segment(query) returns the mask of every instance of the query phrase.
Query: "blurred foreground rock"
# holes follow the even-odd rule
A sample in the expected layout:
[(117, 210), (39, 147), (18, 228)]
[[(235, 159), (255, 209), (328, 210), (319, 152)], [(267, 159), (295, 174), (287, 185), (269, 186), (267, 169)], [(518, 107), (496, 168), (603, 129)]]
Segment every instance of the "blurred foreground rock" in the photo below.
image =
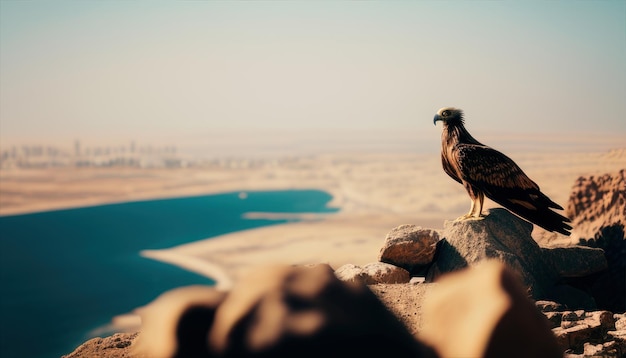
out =
[(431, 291), (424, 301), (422, 317), (424, 324), (419, 336), (424, 342), (434, 347), (441, 357), (560, 357), (562, 354), (546, 320), (528, 298), (525, 288), (519, 280), (519, 276), (499, 261), (489, 260), (475, 266), (471, 269), (445, 275), (439, 280), (437, 288)]
[(338, 280), (330, 266), (321, 264), (313, 267), (267, 267), (259, 270), (237, 283), (230, 292), (222, 293), (208, 287), (199, 292), (200, 287), (188, 287), (164, 294), (142, 311), (142, 332), (137, 341), (136, 352), (149, 357), (334, 357), (384, 355), (399, 357), (434, 357), (432, 351), (414, 339), (404, 326), (377, 298), (367, 287), (359, 282), (350, 283)]
[[(140, 336), (116, 335), (108, 339), (90, 340), (67, 357), (132, 357), (278, 357), (287, 356), (310, 357), (382, 356), (407, 357), (450, 357), (463, 356), (502, 357), (560, 357), (559, 348), (546, 320), (527, 297), (521, 283), (502, 263), (493, 261), (446, 277), (427, 293), (421, 313), (426, 323), (417, 338), (409, 320), (398, 318), (387, 301), (374, 294), (384, 295), (385, 291), (371, 289), (359, 282), (340, 281), (329, 266), (322, 264), (311, 267), (266, 267), (240, 281), (228, 292), (221, 292), (211, 287), (195, 286), (179, 288), (165, 293), (140, 311), (143, 322)], [(386, 285), (384, 289), (389, 290), (403, 285)], [(110, 350), (111, 343), (120, 350)]]
[(220, 292), (211, 287), (197, 286), (185, 287), (167, 292), (142, 310), (143, 323), (141, 333), (121, 334), (89, 340), (66, 357), (140, 358), (177, 357), (318, 356), (387, 355), (419, 357), (455, 357), (460, 356), (483, 357), (623, 357), (626, 353), (626, 316), (605, 311), (570, 311), (557, 302), (530, 300), (518, 275), (497, 260), (488, 260), (471, 268), (444, 275), (435, 283), (378, 284), (366, 286), (359, 282), (342, 282), (336, 278), (329, 266), (264, 268), (236, 284), (231, 292)]

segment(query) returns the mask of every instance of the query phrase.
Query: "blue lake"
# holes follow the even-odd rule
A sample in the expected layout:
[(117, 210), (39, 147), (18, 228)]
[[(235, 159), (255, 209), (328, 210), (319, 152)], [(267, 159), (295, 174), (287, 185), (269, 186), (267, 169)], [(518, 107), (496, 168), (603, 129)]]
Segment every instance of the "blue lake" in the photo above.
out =
[(313, 190), (247, 192), (246, 199), (241, 199), (238, 192), (213, 195), (136, 202), (0, 217), (0, 274), (2, 290), (0, 300), (0, 356), (4, 358), (32, 357), (39, 358), (59, 357), (70, 352), (89, 337), (90, 332), (109, 323), (112, 317), (126, 313), (153, 300), (160, 294), (172, 288), (194, 284), (214, 284), (211, 279), (140, 256), (139, 251), (147, 249), (161, 249), (237, 231), (296, 221), (290, 220), (246, 219), (243, 214), (251, 212), (296, 213), (330, 213), (338, 210), (327, 206), (332, 196), (325, 192)]

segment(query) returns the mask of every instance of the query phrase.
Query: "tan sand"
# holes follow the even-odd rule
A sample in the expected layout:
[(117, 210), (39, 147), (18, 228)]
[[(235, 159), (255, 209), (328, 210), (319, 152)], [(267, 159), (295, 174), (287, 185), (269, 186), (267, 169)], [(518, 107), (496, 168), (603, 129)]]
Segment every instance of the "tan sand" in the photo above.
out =
[[(361, 265), (377, 261), (377, 254), (389, 229), (402, 224), (417, 222), (415, 218), (410, 216), (383, 214), (353, 215), (341, 213), (322, 220), (314, 220), (268, 227), (233, 233), (164, 250), (143, 251), (141, 255), (176, 265), (197, 273), (207, 275), (218, 280), (221, 288), (227, 289), (233, 281), (244, 275), (247, 271), (263, 265), (279, 263), (286, 264), (304, 264), (327, 263), (336, 268), (346, 263)], [(425, 227), (440, 226), (439, 220), (422, 222)]]
[[(341, 207), (341, 212), (327, 217), (309, 216), (302, 222), (234, 233), (165, 250), (144, 252), (145, 256), (168, 262), (202, 274), (207, 274), (227, 283), (252, 267), (263, 263), (280, 262), (294, 264), (326, 262), (336, 266), (346, 263), (362, 264), (376, 260), (378, 249), (387, 232), (395, 226), (408, 223), (440, 229), (445, 219), (453, 219), (467, 212), (469, 200), (463, 188), (443, 173), (438, 155), (398, 154), (335, 154), (250, 163), (240, 163), (234, 167), (215, 166), (202, 168), (166, 169), (111, 168), (67, 168), (0, 171), (0, 214), (4, 215), (115, 202), (249, 190), (315, 188), (327, 191), (334, 196), (331, 205)], [(553, 200), (565, 207), (575, 180), (582, 174), (613, 172), (626, 166), (626, 150), (622, 149), (608, 153), (508, 153)], [(486, 208), (496, 205), (487, 200)], [(264, 213), (250, 213), (257, 216)]]
[[(292, 223), (233, 233), (164, 250), (142, 251), (143, 256), (172, 264), (217, 280), (218, 288), (227, 289), (234, 280), (260, 265), (272, 263), (303, 264), (324, 262), (336, 268), (346, 263), (361, 265), (377, 260), (377, 254), (387, 232), (400, 224), (413, 224), (438, 229), (443, 227), (443, 223), (466, 213), (469, 209), (469, 200), (463, 188), (443, 173), (438, 155), (399, 154), (354, 154), (326, 155), (258, 162), (251, 167), (217, 167), (170, 169), (105, 168), (67, 168), (0, 171), (0, 215), (5, 215), (117, 202), (251, 190), (313, 188), (327, 191), (335, 197), (330, 205), (342, 208), (340, 213), (326, 216), (314, 215), (301, 216), (302, 222)], [(610, 153), (507, 153), (555, 201), (565, 207), (575, 180), (582, 175), (613, 172), (626, 167), (626, 149), (621, 149)], [(253, 217), (277, 218), (276, 213), (249, 213)], [(487, 199), (486, 208), (496, 206)]]

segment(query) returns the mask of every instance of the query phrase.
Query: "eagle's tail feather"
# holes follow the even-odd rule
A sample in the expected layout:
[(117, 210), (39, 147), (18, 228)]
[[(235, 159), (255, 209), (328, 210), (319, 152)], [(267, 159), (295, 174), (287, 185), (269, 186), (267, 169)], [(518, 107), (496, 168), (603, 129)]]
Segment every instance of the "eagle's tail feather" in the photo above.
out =
[(548, 207), (560, 210), (563, 210), (563, 207), (553, 201), (548, 197), (544, 194), (540, 192), (538, 192), (539, 195), (538, 202), (540, 202), (540, 205), (544, 205)]
[(533, 202), (532, 205), (525, 205), (507, 200), (499, 203), (512, 212), (532, 223), (552, 232), (557, 232), (569, 236), (572, 228), (569, 224), (572, 220), (550, 209), (551, 205), (540, 206)]

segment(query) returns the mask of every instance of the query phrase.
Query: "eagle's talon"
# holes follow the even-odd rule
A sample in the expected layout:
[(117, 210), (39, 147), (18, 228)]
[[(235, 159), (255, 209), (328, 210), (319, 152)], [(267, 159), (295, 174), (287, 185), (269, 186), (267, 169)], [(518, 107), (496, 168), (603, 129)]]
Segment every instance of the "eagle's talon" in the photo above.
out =
[(454, 220), (455, 221), (474, 220), (482, 220), (486, 217), (483, 215), (475, 216), (471, 214), (465, 214), (467, 215), (463, 215)]

